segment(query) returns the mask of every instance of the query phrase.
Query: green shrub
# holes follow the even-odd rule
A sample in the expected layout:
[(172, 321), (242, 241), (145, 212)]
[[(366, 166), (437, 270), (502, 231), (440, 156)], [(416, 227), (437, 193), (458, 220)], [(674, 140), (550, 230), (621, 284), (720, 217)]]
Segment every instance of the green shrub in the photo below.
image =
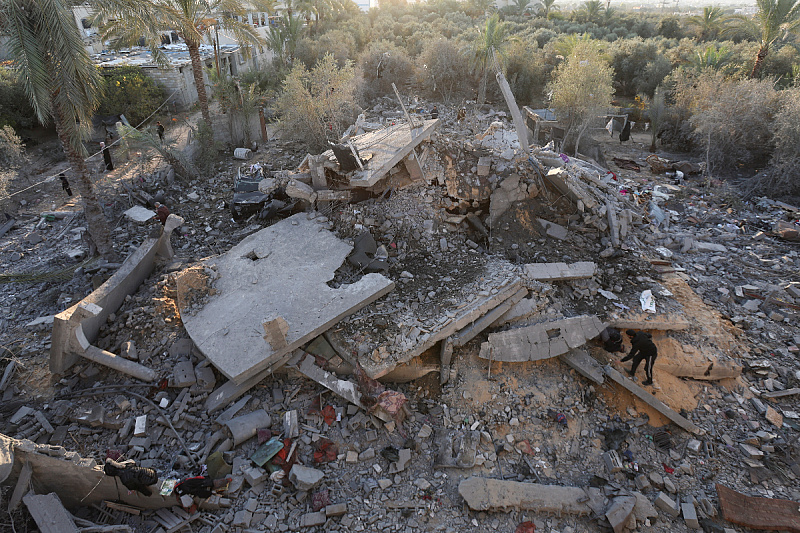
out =
[(124, 66), (101, 70), (103, 77), (103, 95), (97, 113), (103, 115), (124, 114), (132, 126), (137, 126), (159, 107), (165, 99), (165, 91), (143, 72), (140, 67), (130, 66)]
[(35, 126), (38, 122), (33, 109), (30, 105), (22, 84), (16, 79), (15, 72), (10, 68), (0, 66), (0, 129), (5, 125), (9, 125), (15, 128), (30, 128)]

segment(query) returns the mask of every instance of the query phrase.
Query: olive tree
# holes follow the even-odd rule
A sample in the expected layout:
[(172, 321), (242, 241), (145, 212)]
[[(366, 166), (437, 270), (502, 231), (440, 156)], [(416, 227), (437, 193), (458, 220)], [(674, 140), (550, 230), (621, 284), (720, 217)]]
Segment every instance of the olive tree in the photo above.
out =
[(560, 118), (566, 122), (567, 130), (565, 140), (571, 135), (575, 135), (575, 154), (579, 149), (581, 139), (592, 123), (610, 104), (613, 91), (612, 86), (613, 70), (602, 56), (597, 42), (581, 40), (575, 44), (569, 57), (554, 71), (554, 78), (550, 86), (553, 96), (552, 103)]

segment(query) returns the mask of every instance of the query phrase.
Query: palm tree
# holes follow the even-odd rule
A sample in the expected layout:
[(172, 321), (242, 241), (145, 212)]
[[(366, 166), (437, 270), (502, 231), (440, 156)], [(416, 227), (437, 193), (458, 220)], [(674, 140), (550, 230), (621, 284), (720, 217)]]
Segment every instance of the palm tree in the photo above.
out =
[(482, 16), (486, 14), (494, 4), (494, 0), (467, 0), (466, 13), (474, 19)]
[(687, 20), (687, 26), (697, 27), (699, 31), (698, 36), (698, 41), (715, 40), (721, 31), (724, 20), (724, 13), (722, 8), (718, 6), (707, 6), (703, 8), (703, 14), (690, 17)]
[(295, 0), (295, 7), (306, 23), (306, 25), (310, 30), (311, 26), (311, 17), (314, 16), (318, 18), (319, 14), (315, 0)]
[(767, 56), (772, 45), (777, 41), (800, 26), (800, 0), (757, 0), (758, 11), (753, 19), (739, 15), (731, 17), (729, 27), (723, 31), (728, 36), (739, 36), (759, 41), (759, 47), (750, 77), (755, 79), (759, 76), (764, 60)]
[(204, 70), (200, 54), (200, 45), (212, 27), (220, 26), (232, 34), (238, 43), (256, 45), (265, 43), (251, 25), (240, 21), (235, 17), (246, 17), (246, 7), (238, 0), (96, 0), (94, 4), (96, 10), (95, 21), (110, 21), (101, 27), (102, 39), (112, 38), (112, 47), (117, 48), (134, 45), (143, 37), (156, 61), (163, 65), (167, 64), (166, 56), (160, 48), (162, 32), (173, 29), (185, 43), (188, 49), (203, 119), (207, 124), (211, 124), (208, 100), (203, 74)]
[(499, 15), (496, 13), (487, 20), (485, 27), (481, 29), (480, 34), (477, 39), (472, 45), (472, 54), (473, 62), (477, 70), (481, 71), (481, 79), (479, 87), (478, 100), (478, 105), (483, 104), (485, 100), (488, 72), (494, 60), (493, 55), (494, 51), (502, 55), (508, 43), (508, 30), (507, 25), (499, 20)]
[(560, 10), (560, 6), (556, 5), (554, 0), (540, 0), (541, 6), (540, 14), (542, 12), (545, 19), (549, 19), (551, 11), (555, 11)]
[(711, 44), (704, 49), (697, 51), (690, 61), (691, 66), (697, 70), (701, 71), (707, 68), (718, 70), (728, 65), (731, 59), (733, 54), (727, 47), (723, 46), (717, 49), (715, 45)]
[(0, 34), (5, 35), (14, 66), (23, 84), (28, 98), (41, 124), (54, 123), (59, 140), (75, 174), (78, 178), (76, 185), (82, 197), (90, 236), (100, 254), (109, 259), (115, 255), (109, 236), (108, 225), (95, 192), (86, 164), (87, 151), (83, 143), (89, 136), (92, 116), (97, 107), (101, 88), (99, 71), (95, 68), (83, 44), (71, 10), (63, 0), (16, 0), (0, 3)]
[(592, 22), (597, 23), (599, 20), (604, 8), (600, 1), (601, 0), (588, 0), (583, 3), (581, 10), (579, 12), (588, 22)]
[(531, 8), (531, 0), (513, 0), (513, 4), (516, 11), (518, 15), (522, 15)]
[(302, 19), (299, 17), (292, 17), (287, 13), (283, 15), (279, 24), (275, 26), (271, 26), (267, 39), (267, 47), (275, 53), (280, 64), (283, 67), (290, 65), (294, 58), (295, 49), (303, 31)]

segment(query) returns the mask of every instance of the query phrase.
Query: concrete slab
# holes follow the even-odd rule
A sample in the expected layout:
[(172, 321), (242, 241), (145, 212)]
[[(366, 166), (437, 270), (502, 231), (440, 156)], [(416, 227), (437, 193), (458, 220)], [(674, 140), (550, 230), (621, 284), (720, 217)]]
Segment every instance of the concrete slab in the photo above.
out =
[(155, 216), (155, 212), (151, 210), (141, 206), (136, 205), (132, 207), (124, 212), (123, 214), (127, 219), (131, 221), (140, 223), (144, 223), (150, 220)]
[(557, 263), (541, 263), (525, 264), (524, 271), (526, 277), (532, 280), (539, 281), (564, 281), (578, 279), (590, 278), (595, 275), (598, 266), (593, 262), (578, 262), (570, 264), (559, 262)]
[(555, 357), (566, 353), (571, 349), (580, 347), (588, 340), (598, 336), (604, 327), (597, 317), (586, 315), (537, 324), (490, 334), (487, 342), (482, 343), (479, 357), (493, 361), (510, 362), (533, 361)]
[[(408, 155), (415, 147), (428, 138), (439, 125), (439, 119), (425, 120), (422, 126), (411, 130), (408, 124), (402, 123), (383, 129), (353, 137), (351, 141), (362, 158), (370, 158), (364, 169), (355, 171), (350, 178), (350, 185), (358, 187), (369, 187), (375, 184)], [(333, 156), (333, 151), (327, 151), (322, 155)]]
[(568, 236), (568, 232), (567, 228), (552, 222), (540, 218), (538, 220), (540, 224), (545, 231), (547, 235), (553, 238), (560, 240), (565, 240)]
[[(136, 291), (144, 279), (148, 277), (153, 270), (156, 257), (168, 258), (164, 254), (171, 249), (169, 245), (172, 230), (183, 223), (183, 219), (171, 214), (159, 238), (148, 238), (131, 254), (108, 280), (82, 300), (68, 309), (55, 315), (51, 337), (52, 341), (50, 352), (50, 369), (53, 374), (60, 375), (73, 365), (79, 356), (86, 356), (87, 345), (96, 339), (101, 325), (106, 323), (109, 316), (117, 310), (127, 296)], [(83, 313), (86, 308), (96, 309), (97, 313)]]
[(314, 338), (346, 316), (370, 303), (393, 289), (394, 283), (380, 274), (367, 274), (355, 283), (335, 289), (327, 285), (353, 248), (302, 212), (249, 236), (225, 254), (202, 263), (205, 272), (213, 271), (214, 280), (198, 285), (197, 270), (182, 272), (178, 279), (178, 303), (184, 325), (198, 348), (225, 376), (239, 383), (254, 377), (288, 353)]
[[(495, 281), (486, 276), (481, 281), (485, 289), (476, 297), (468, 303), (462, 304), (452, 309), (453, 317), (445, 316), (426, 333), (419, 335), (407, 349), (403, 348), (404, 343), (395, 341), (395, 346), (391, 346), (393, 356), (385, 361), (377, 362), (368, 357), (359, 358), (359, 362), (369, 377), (377, 379), (389, 374), (396, 367), (417, 357), (440, 341), (458, 334), (463, 339), (476, 332), (474, 328), (483, 328), (487, 327), (481, 319), (506, 301), (519, 295), (524, 286), (518, 276), (514, 275)], [(503, 315), (508, 311), (504, 310)]]
[(592, 513), (585, 490), (581, 488), (518, 482), (478, 477), (470, 477), (460, 482), (458, 488), (459, 492), (471, 510), (478, 511), (530, 510), (545, 513), (588, 515)]
[(585, 349), (573, 349), (559, 357), (569, 366), (585, 377), (598, 384), (603, 384), (604, 380), (604, 375), (603, 368)]
[(71, 515), (65, 508), (56, 494), (52, 493), (45, 495), (37, 495), (30, 493), (22, 499), (37, 524), (41, 533), (78, 533), (78, 529)]
[(604, 370), (605, 374), (614, 381), (621, 385), (647, 404), (666, 417), (681, 428), (693, 434), (698, 434), (702, 432), (700, 428), (670, 408), (644, 389), (640, 387), (631, 380), (625, 377), (609, 365), (605, 365)]

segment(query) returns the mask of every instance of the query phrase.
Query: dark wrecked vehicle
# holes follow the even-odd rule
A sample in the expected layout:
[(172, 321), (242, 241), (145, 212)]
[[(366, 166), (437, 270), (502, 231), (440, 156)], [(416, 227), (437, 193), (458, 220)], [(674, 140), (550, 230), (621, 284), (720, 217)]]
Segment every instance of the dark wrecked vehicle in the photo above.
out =
[[(275, 185), (274, 180), (270, 179), (265, 180), (264, 169), (261, 165), (257, 164), (240, 169), (234, 183), (234, 192), (231, 204), (232, 218), (239, 223), (255, 217), (260, 220), (268, 220), (275, 217), (285, 217), (290, 215), (297, 202), (287, 196), (284, 189)], [(262, 181), (266, 181), (265, 185), (258, 189)]]

